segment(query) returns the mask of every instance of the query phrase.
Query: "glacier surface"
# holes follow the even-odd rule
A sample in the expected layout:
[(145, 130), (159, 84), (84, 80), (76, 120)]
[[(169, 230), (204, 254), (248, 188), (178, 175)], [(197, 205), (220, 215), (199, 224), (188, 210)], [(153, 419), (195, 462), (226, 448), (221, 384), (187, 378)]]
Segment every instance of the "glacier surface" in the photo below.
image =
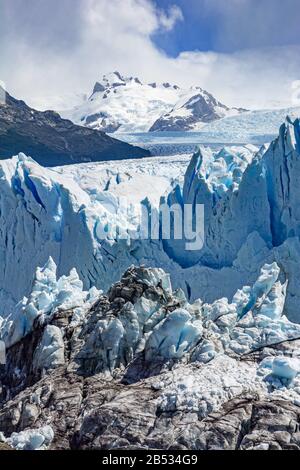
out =
[[(44, 266), (50, 255), (57, 266), (58, 279), (75, 268), (86, 292), (93, 286), (104, 291), (132, 264), (161, 267), (170, 273), (174, 287), (183, 289), (190, 301), (199, 297), (210, 303), (218, 298), (227, 297), (231, 303), (236, 290), (255, 282), (261, 266), (275, 262), (280, 266), (282, 284), (289, 280), (285, 305), (287, 315), (292, 320), (299, 321), (298, 307), (299, 299), (298, 283), (300, 254), (299, 231), (299, 121), (288, 121), (281, 126), (279, 137), (268, 147), (257, 148), (253, 146), (229, 147), (216, 152), (201, 146), (189, 162), (189, 156), (183, 155), (166, 158), (149, 158), (139, 162), (134, 161), (76, 165), (65, 168), (44, 169), (22, 154), (0, 164), (0, 217), (2, 228), (0, 235), (0, 283), (1, 315), (6, 318), (14, 312), (16, 303), (22, 308), (23, 296), (28, 297), (32, 289), (36, 267)], [(135, 209), (143, 200), (157, 209), (162, 202), (181, 204), (205, 204), (205, 245), (200, 251), (186, 251), (185, 240), (138, 240), (135, 236), (140, 221)], [(125, 197), (130, 209), (124, 214), (119, 211), (120, 203)], [(270, 297), (269, 304), (264, 307), (266, 313), (274, 301)]]
[(4, 437), (3, 441), (11, 446), (14, 450), (25, 450), (29, 451), (36, 450), (40, 451), (43, 450), (47, 450), (51, 443), (54, 437), (53, 429), (49, 426), (45, 426), (38, 429), (27, 429), (18, 433), (13, 433), (10, 437), (6, 439)]

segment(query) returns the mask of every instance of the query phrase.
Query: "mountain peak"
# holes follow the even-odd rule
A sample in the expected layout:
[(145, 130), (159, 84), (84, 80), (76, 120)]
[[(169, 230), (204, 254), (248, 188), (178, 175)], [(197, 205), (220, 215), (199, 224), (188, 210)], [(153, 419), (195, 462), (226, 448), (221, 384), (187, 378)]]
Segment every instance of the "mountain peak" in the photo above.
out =
[(176, 131), (197, 130), (206, 123), (219, 119), (233, 113), (237, 114), (243, 110), (231, 110), (199, 86), (187, 88), (182, 88), (168, 81), (158, 82), (142, 83), (138, 77), (122, 75), (118, 70), (104, 75), (102, 80), (96, 82), (91, 97), (81, 105), (64, 113), (64, 117), (70, 119), (75, 123), (110, 133), (117, 132), (132, 132), (159, 131), (163, 130)]
[(142, 82), (140, 81), (138, 77), (128, 76), (121, 75), (118, 71), (114, 71), (104, 75), (100, 84), (106, 88), (110, 87), (123, 86), (127, 84), (128, 83), (136, 83), (142, 86)]
[(111, 72), (107, 74), (103, 75), (103, 77), (102, 82), (106, 84), (106, 85), (125, 84), (125, 80), (123, 76), (117, 71), (113, 72)]

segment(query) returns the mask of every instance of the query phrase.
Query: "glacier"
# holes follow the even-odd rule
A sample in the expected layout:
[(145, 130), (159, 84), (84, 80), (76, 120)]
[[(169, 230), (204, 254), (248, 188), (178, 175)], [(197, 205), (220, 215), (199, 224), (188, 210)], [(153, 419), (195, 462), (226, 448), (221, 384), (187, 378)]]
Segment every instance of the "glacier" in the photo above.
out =
[(288, 358), (280, 357), (274, 359), (272, 365), (272, 371), (274, 375), (285, 379), (289, 379), (291, 380), (295, 378), (300, 371), (300, 363), (298, 359), (294, 358)]
[[(258, 258), (255, 263), (261, 266), (260, 258), (267, 262), (277, 261), (289, 278), (288, 294), (286, 308), (291, 318), (297, 319), (298, 300), (297, 291), (297, 263), (299, 259), (299, 216), (298, 212), (299, 202), (298, 182), (299, 174), (299, 152), (300, 130), (298, 118), (293, 122), (289, 119), (281, 126), (279, 137), (266, 149), (262, 148), (235, 181), (229, 178), (226, 186), (221, 179), (212, 191), (210, 176), (205, 167), (205, 156), (201, 151), (194, 155), (186, 172), (183, 187), (177, 186), (168, 197), (169, 204), (205, 204), (205, 245), (199, 252), (187, 253), (183, 251), (182, 241), (164, 241), (164, 248), (183, 268), (199, 266), (197, 282), (201, 283), (201, 271), (206, 278), (209, 271), (211, 281), (215, 286), (222, 279), (221, 272), (236, 276), (236, 270), (243, 271), (242, 263), (252, 271), (251, 260), (253, 255)], [(218, 289), (231, 299), (234, 291), (223, 286)], [(202, 290), (198, 294), (202, 297), (212, 299)], [(244, 277), (244, 284), (248, 282)]]
[(7, 439), (0, 436), (0, 441), (4, 442), (10, 445), (13, 449), (18, 450), (47, 450), (50, 445), (52, 441), (54, 436), (53, 429), (49, 426), (41, 427), (43, 428), (22, 431), (19, 433), (14, 433)]
[[(76, 165), (65, 168), (44, 169), (23, 153), (0, 163), (0, 218), (2, 228), (0, 234), (0, 283), (1, 315), (4, 319), (12, 314), (17, 304), (22, 308), (23, 297), (28, 297), (32, 289), (36, 268), (45, 264), (51, 256), (57, 268), (58, 279), (75, 268), (86, 292), (93, 287), (106, 291), (131, 264), (159, 267), (169, 272), (175, 288), (182, 288), (189, 300), (200, 298), (209, 303), (225, 296), (231, 302), (237, 289), (254, 283), (262, 266), (276, 262), (281, 268), (280, 280), (284, 284), (288, 280), (285, 308), (289, 319), (300, 322), (298, 311), (299, 296), (298, 281), (300, 246), (299, 240), (298, 181), (300, 176), (299, 159), (299, 120), (289, 120), (281, 126), (279, 137), (268, 146), (229, 147), (216, 151), (201, 146), (189, 162), (188, 154), (166, 158), (149, 158), (139, 162), (134, 161)], [(161, 203), (174, 204), (205, 204), (205, 245), (200, 251), (187, 251), (184, 247), (186, 240), (140, 240), (135, 237), (139, 222), (135, 209), (143, 200), (157, 209)], [(118, 210), (123, 197), (128, 200), (129, 212), (120, 215)], [(106, 233), (105, 239), (98, 234)]]
[(246, 112), (236, 116), (229, 116), (217, 121), (207, 124), (201, 128), (202, 137), (207, 141), (226, 142), (254, 142), (263, 138), (265, 142), (272, 140), (276, 137), (278, 129), (287, 116), (291, 116), (295, 119), (299, 116), (300, 110), (299, 106), (295, 106), (293, 107), (278, 109), (255, 110)]
[[(56, 263), (59, 276), (69, 273), (74, 266), (86, 289), (95, 286), (102, 289), (107, 289), (113, 280), (117, 280), (125, 269), (131, 264), (142, 262), (163, 266), (174, 263), (162, 252), (160, 240), (142, 244), (132, 239), (124, 240), (113, 240), (108, 232), (106, 240), (99, 239), (97, 235), (109, 225), (112, 230), (120, 226), (134, 232), (137, 226), (137, 221), (134, 213), (128, 219), (128, 213), (124, 216), (121, 224), (117, 211), (121, 198), (129, 197), (128, 203), (134, 207), (147, 198), (155, 207), (159, 206), (161, 196), (168, 193), (177, 183), (182, 184), (188, 156), (175, 157), (164, 162), (159, 159), (145, 159), (140, 165), (133, 161), (123, 163), (77, 165), (50, 170), (43, 168), (23, 153), (11, 159), (1, 162), (0, 199), (1, 211), (0, 215), (3, 228), (0, 235), (1, 261), (0, 285), (1, 309), (0, 314), (7, 316), (17, 303), (31, 291), (36, 266), (44, 266), (50, 255)], [(107, 218), (109, 212), (109, 224)]]
[[(90, 163), (45, 169), (23, 153), (0, 163), (0, 344), (6, 348), (6, 364), (0, 364), (0, 443), (19, 450), (120, 448), (167, 449), (300, 449), (300, 318), (299, 314), (300, 218), (299, 206), (300, 154), (300, 120), (287, 118), (274, 142), (260, 148), (250, 145), (212, 149), (202, 146), (191, 156), (183, 154), (165, 158), (153, 157), (138, 161)], [(188, 239), (138, 238), (141, 203), (151, 209), (150, 217), (155, 219), (161, 205), (176, 206), (205, 204), (205, 244), (199, 249), (190, 252), (184, 247)]]
[[(57, 266), (50, 256), (45, 265), (41, 268), (37, 268), (34, 279), (32, 290), (28, 298), (24, 297), (16, 306), (11, 313), (0, 322), (1, 334), (1, 340), (4, 341), (6, 348), (10, 347), (21, 340), (25, 336), (32, 331), (34, 324), (39, 317), (44, 316), (51, 316), (56, 309), (74, 309), (73, 322), (74, 324), (84, 316), (84, 311), (88, 309), (100, 293), (94, 286), (88, 291), (83, 291), (83, 284), (74, 268), (73, 268), (68, 276), (63, 275), (57, 280)], [(54, 327), (49, 326), (49, 328), (45, 330), (41, 350), (37, 352), (37, 357), (33, 359), (38, 365), (41, 360), (40, 356), (44, 357), (54, 355), (53, 360), (61, 361), (63, 356), (60, 350), (64, 346), (59, 333)]]
[[(113, 373), (114, 369), (126, 367), (136, 355), (144, 351), (146, 361), (150, 364), (159, 361), (177, 361), (188, 356), (194, 361), (207, 363), (218, 355), (231, 352), (239, 355), (246, 354), (264, 347), (300, 338), (300, 325), (289, 321), (285, 315), (286, 286), (279, 281), (280, 269), (276, 263), (262, 267), (258, 278), (252, 287), (246, 286), (236, 292), (231, 303), (225, 298), (215, 300), (212, 304), (204, 303), (200, 298), (190, 304), (181, 289), (173, 291), (169, 275), (161, 269), (130, 266), (120, 281), (106, 293), (112, 308), (106, 309), (98, 317), (92, 328), (87, 319), (87, 313), (94, 308), (103, 293), (94, 288), (85, 293), (74, 269), (70, 275), (56, 280), (56, 267), (51, 257), (43, 268), (37, 268), (33, 290), (23, 308), (15, 311), (14, 316), (6, 318), (0, 325), (0, 340), (4, 341), (8, 350), (35, 330), (38, 324), (46, 326), (33, 356), (33, 370), (54, 369), (64, 364), (64, 343), (62, 330), (51, 323), (57, 313), (64, 311), (72, 311), (71, 328), (83, 327), (82, 336), (87, 337), (78, 356), (79, 361), (97, 363), (96, 371), (100, 372)], [(277, 362), (273, 363), (274, 375), (284, 376), (282, 370), (288, 370), (288, 364)], [(294, 376), (300, 371), (299, 363)]]

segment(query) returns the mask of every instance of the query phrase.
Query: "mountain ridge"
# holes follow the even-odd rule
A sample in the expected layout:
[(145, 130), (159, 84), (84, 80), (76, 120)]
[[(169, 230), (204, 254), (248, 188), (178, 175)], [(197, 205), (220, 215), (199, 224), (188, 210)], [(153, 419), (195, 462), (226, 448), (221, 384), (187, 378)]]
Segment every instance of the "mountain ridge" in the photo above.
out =
[(230, 108), (216, 99), (208, 92), (197, 86), (186, 89), (168, 82), (160, 83), (155, 82), (145, 84), (137, 77), (124, 77), (117, 71), (103, 76), (102, 80), (95, 83), (92, 93), (86, 101), (70, 110), (60, 111), (61, 115), (77, 124), (81, 124), (94, 129), (99, 129), (109, 133), (120, 132), (188, 131), (196, 130), (205, 124), (225, 117), (242, 113), (247, 110), (240, 108)]
[(29, 107), (24, 101), (16, 99), (2, 89), (2, 94), (5, 94), (5, 100), (0, 105), (0, 159), (6, 159), (20, 152), (27, 153), (39, 163), (45, 166), (53, 166), (78, 163), (88, 161), (101, 161), (129, 158), (138, 158), (149, 155), (148, 151), (114, 139), (103, 132), (75, 125), (69, 120), (61, 118), (59, 114), (53, 111), (47, 111), (41, 112)]

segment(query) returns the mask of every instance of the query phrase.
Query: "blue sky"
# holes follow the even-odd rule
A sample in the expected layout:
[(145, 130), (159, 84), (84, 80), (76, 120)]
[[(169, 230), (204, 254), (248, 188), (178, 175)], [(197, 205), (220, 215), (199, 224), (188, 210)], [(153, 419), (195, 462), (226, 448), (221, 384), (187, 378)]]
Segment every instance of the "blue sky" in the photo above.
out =
[[(156, 45), (164, 50), (169, 55), (176, 57), (181, 51), (196, 50), (200, 50), (207, 51), (215, 49), (215, 28), (217, 25), (217, 20), (216, 15), (212, 15), (208, 18), (202, 14), (199, 5), (195, 6), (195, 0), (188, 1), (178, 0), (175, 4), (180, 7), (183, 14), (184, 20), (177, 22), (172, 31), (168, 32), (161, 32), (153, 35), (153, 39)], [(170, 0), (156, 0), (155, 2), (158, 7), (167, 9), (175, 3)]]
[(0, 80), (5, 81), (8, 91), (40, 109), (51, 108), (59, 109), (73, 103), (77, 94), (90, 93), (95, 81), (101, 79), (102, 74), (118, 69), (122, 74), (135, 75), (146, 81), (169, 81), (186, 87), (196, 85), (208, 90), (227, 105), (253, 108), (293, 106), (293, 92), (300, 78), (300, 36), (299, 32), (300, 16), (299, 0), (0, 0)]
[(247, 48), (256, 48), (293, 45), (300, 43), (299, 25), (300, 17), (300, 7), (299, 0), (175, 0), (154, 0), (158, 8), (168, 9), (175, 3), (183, 13), (184, 21), (179, 21), (170, 33), (156, 34), (154, 38), (155, 43), (170, 55), (177, 56), (181, 51), (194, 50), (224, 52), (228, 53)]

